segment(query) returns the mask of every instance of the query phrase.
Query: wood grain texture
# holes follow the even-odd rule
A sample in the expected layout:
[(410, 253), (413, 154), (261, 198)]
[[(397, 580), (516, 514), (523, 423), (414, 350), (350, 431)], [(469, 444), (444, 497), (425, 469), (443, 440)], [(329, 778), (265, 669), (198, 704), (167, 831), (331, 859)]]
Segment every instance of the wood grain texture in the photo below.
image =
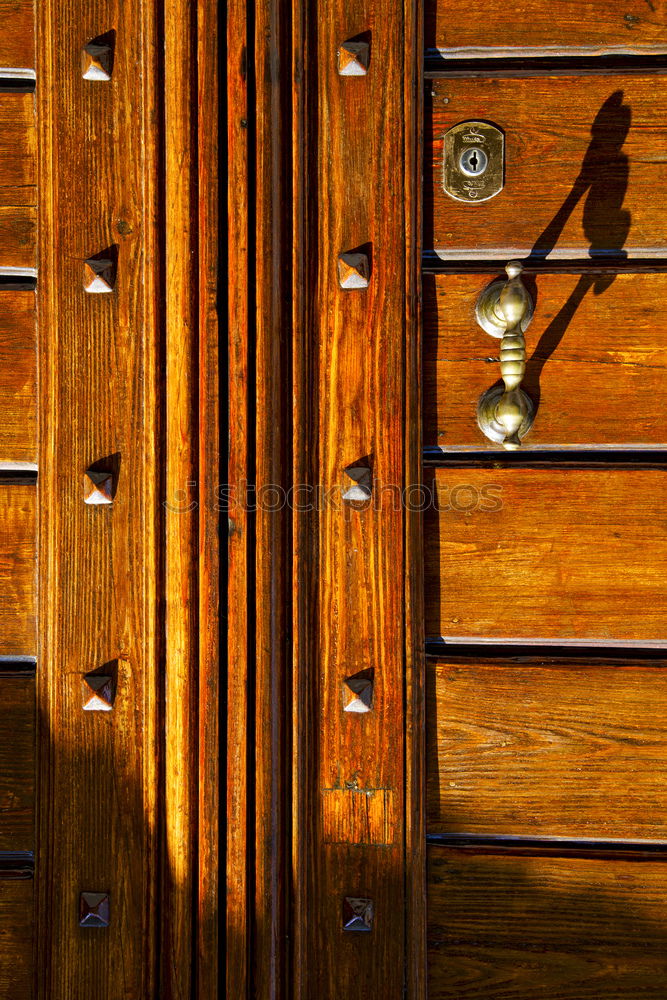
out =
[[(521, 446), (526, 450), (546, 448), (664, 448), (667, 436), (660, 400), (667, 389), (667, 333), (662, 317), (667, 287), (667, 274), (578, 275), (546, 274), (525, 278), (537, 307), (526, 335), (528, 361), (523, 386), (537, 406), (535, 423)], [(478, 397), (499, 379), (499, 342), (487, 334), (476, 323), (474, 311), (479, 293), (491, 282), (488, 274), (424, 276), (424, 443), (448, 450), (497, 450), (498, 446), (486, 438), (477, 426), (476, 412)]]
[(589, 0), (584, 6), (571, 0), (522, 0), (521, 6), (509, 14), (507, 9), (495, 0), (484, 0), (473, 5), (462, 0), (428, 0), (425, 6), (425, 42), (427, 50), (438, 50), (443, 57), (485, 57), (532, 54), (549, 55), (632, 53), (657, 53), (667, 51), (667, 5), (664, 0), (652, 0), (649, 5), (642, 0), (629, 0), (621, 5), (600, 0)]
[[(251, 327), (249, 456), (254, 453), (254, 481), (260, 498), (289, 483), (287, 444), (289, 349), (285, 337), (290, 315), (288, 262), (291, 253), (289, 223), (291, 208), (286, 168), (292, 139), (284, 117), (289, 100), (289, 26), (281, 0), (247, 6), (250, 22), (248, 60), (252, 62), (255, 93), (253, 131), (254, 163), (249, 164), (249, 184), (253, 191), (250, 239), (253, 252), (249, 262), (252, 287), (250, 293)], [(251, 976), (258, 999), (289, 998), (287, 939), (291, 932), (288, 923), (287, 808), (282, 777), (288, 765), (287, 722), (290, 710), (287, 689), (289, 598), (288, 551), (289, 507), (279, 504), (276, 509), (260, 500), (252, 520), (250, 576), (254, 598), (249, 620), (253, 622), (249, 636), (254, 693), (251, 753), (254, 793), (252, 855), (253, 859), (254, 934)]]
[(197, 776), (198, 736), (197, 732), (198, 618), (198, 437), (193, 433), (197, 411), (198, 296), (197, 281), (198, 210), (196, 182), (197, 165), (192, 144), (197, 122), (196, 21), (190, 0), (167, 0), (164, 9), (165, 64), (175, 68), (172, 84), (165, 88), (165, 131), (166, 135), (165, 194), (168, 209), (165, 216), (166, 271), (166, 371), (165, 375), (166, 419), (165, 483), (167, 496), (173, 498), (165, 514), (165, 812), (165, 881), (163, 889), (162, 960), (162, 987), (168, 1000), (184, 1000), (193, 994), (192, 953), (197, 948), (194, 903), (197, 892), (196, 874)]
[(23, 206), (11, 207), (0, 206), (0, 274), (2, 269), (13, 269), (22, 272), (32, 272), (36, 266), (37, 213), (35, 208)]
[(20, 462), (35, 463), (37, 458), (37, 391), (36, 324), (35, 293), (31, 291), (1, 291), (0, 296), (0, 408), (2, 415), (0, 426), (0, 462)]
[[(406, 401), (405, 373), (407, 344), (412, 343), (416, 309), (413, 268), (418, 264), (415, 204), (415, 89), (419, 77), (413, 64), (416, 14), (413, 4), (392, 5), (371, 1), (353, 6), (337, 1), (318, 4), (309, 17), (304, 88), (315, 88), (317, 106), (307, 131), (315, 168), (302, 189), (313, 228), (299, 246), (307, 292), (303, 318), (310, 328), (306, 357), (298, 360), (298, 389), (309, 401), (310, 419), (297, 435), (306, 453), (298, 468), (311, 464), (312, 483), (330, 492), (319, 510), (296, 521), (299, 553), (300, 637), (300, 650), (313, 686), (302, 694), (296, 750), (302, 761), (298, 774), (309, 814), (303, 819), (301, 903), (299, 996), (402, 997), (406, 968), (405, 938), (406, 886), (404, 787), (405, 712), (404, 689), (406, 647), (412, 672), (419, 667), (406, 625), (406, 521), (389, 492), (364, 505), (342, 502), (346, 466), (368, 464), (376, 481), (400, 489), (415, 455), (407, 456), (406, 428), (399, 416), (414, 400)], [(375, 665), (373, 710), (361, 716), (343, 712), (342, 692), (344, 678)], [(335, 57), (339, 44), (367, 31), (372, 51), (366, 77), (339, 76)], [(348, 933), (342, 929), (342, 901), (346, 894), (374, 899), (376, 916), (371, 936)], [(338, 254), (359, 249), (370, 258), (370, 283), (366, 290), (344, 291), (338, 283)], [(372, 809), (362, 823), (358, 810), (364, 794)], [(419, 855), (410, 861), (418, 883)], [(416, 534), (409, 533), (411, 555)]]
[[(38, 676), (40, 744), (40, 821), (37, 863), (39, 996), (47, 1000), (168, 996), (156, 983), (155, 923), (158, 867), (157, 778), (158, 595), (160, 584), (158, 520), (164, 493), (156, 493), (161, 472), (157, 458), (157, 320), (156, 131), (158, 127), (156, 5), (112, 0), (100, 9), (80, 0), (46, 0), (38, 6), (38, 101), (40, 224), (38, 303), (41, 330), (40, 351), (40, 653)], [(102, 83), (81, 78), (80, 45), (113, 26), (117, 34), (112, 80)], [(112, 712), (82, 712), (81, 674), (111, 664), (117, 671), (117, 694)], [(117, 280), (112, 294), (90, 295), (83, 290), (83, 260), (114, 245), (118, 248)], [(83, 472), (100, 460), (115, 470), (116, 495), (112, 504), (98, 507), (83, 504)], [(112, 921), (106, 930), (92, 930), (78, 927), (78, 899), (81, 890), (110, 892)]]
[(34, 0), (0, 0), (0, 77), (3, 69), (10, 68), (30, 69), (35, 67), (35, 19)]
[[(532, 254), (536, 257), (647, 257), (664, 255), (667, 241), (654, 193), (667, 182), (667, 166), (661, 152), (667, 137), (664, 109), (667, 98), (665, 76), (594, 74), (586, 77), (540, 76), (521, 78), (460, 78), (433, 80), (427, 91), (425, 170), (425, 248), (444, 258), (478, 257), (508, 258)], [(505, 132), (505, 187), (495, 198), (480, 204), (465, 204), (451, 199), (442, 188), (443, 134), (458, 122), (482, 119), (493, 123)]]
[(33, 908), (33, 880), (6, 880), (0, 877), (0, 996), (9, 1000), (32, 1000), (34, 967), (33, 960), (33, 937), (34, 931)]
[[(249, 755), (249, 703), (248, 680), (250, 667), (251, 547), (250, 517), (244, 503), (230, 504), (227, 558), (227, 662), (235, 666), (227, 672), (226, 748), (226, 980), (226, 996), (247, 996), (249, 978), (250, 893), (253, 877), (250, 867), (249, 847), (253, 836), (248, 800), (252, 785)], [(246, 61), (247, 31), (246, 0), (230, 0), (227, 9), (227, 178), (228, 229), (227, 242), (229, 284), (228, 301), (228, 427), (227, 482), (239, 495), (243, 483), (251, 481), (249, 378), (251, 334), (249, 308), (249, 242), (248, 107)]]
[(30, 93), (8, 92), (0, 92), (0, 207), (36, 206), (36, 134), (34, 108), (34, 95)]
[(564, 859), (537, 857), (479, 856), (433, 847), (429, 849), (429, 997), (433, 1000), (458, 1000), (462, 995), (471, 1000), (532, 1000), (579, 1000), (613, 996), (615, 1000), (635, 1000), (639, 996), (657, 1000), (664, 995), (665, 931), (667, 920), (667, 894), (664, 860), (611, 861), (604, 859)]
[(0, 851), (30, 851), (34, 848), (35, 806), (36, 733), (35, 702), (35, 679), (31, 676), (2, 673), (0, 677), (0, 702), (2, 709), (0, 716)]
[(199, 477), (205, 500), (199, 507), (198, 540), (199, 659), (198, 668), (198, 821), (197, 844), (198, 881), (196, 986), (195, 995), (201, 1000), (217, 1000), (223, 989), (220, 979), (219, 936), (225, 895), (221, 892), (220, 851), (220, 777), (224, 772), (220, 764), (220, 708), (223, 690), (221, 679), (220, 527), (219, 490), (223, 477), (220, 456), (220, 420), (224, 397), (220, 379), (218, 308), (219, 284), (219, 155), (224, 146), (224, 134), (219, 136), (219, 36), (218, 7), (207, 0), (199, 0), (197, 7), (197, 99), (198, 251), (198, 347)]
[(440, 512), (430, 506), (425, 516), (425, 555), (426, 634), (462, 639), (501, 640), (661, 644), (667, 635), (667, 538), (661, 512), (667, 493), (667, 468), (587, 468), (441, 468), (425, 479)]
[(33, 656), (36, 652), (36, 562), (37, 554), (36, 487), (31, 484), (0, 483), (0, 655), (11, 656)]
[(667, 723), (664, 707), (667, 694), (667, 671), (665, 662), (607, 661), (481, 661), (449, 662), (438, 658), (429, 662), (428, 740), (428, 829), (430, 833), (474, 833), (579, 838), (666, 841)]

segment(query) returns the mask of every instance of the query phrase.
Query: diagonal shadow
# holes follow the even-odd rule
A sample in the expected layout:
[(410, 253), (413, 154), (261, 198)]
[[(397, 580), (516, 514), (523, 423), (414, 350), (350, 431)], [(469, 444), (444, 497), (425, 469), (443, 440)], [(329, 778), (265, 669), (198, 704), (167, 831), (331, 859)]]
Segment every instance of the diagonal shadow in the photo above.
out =
[[(551, 221), (537, 238), (529, 256), (530, 261), (543, 261), (554, 248), (574, 210), (584, 196), (583, 227), (589, 245), (588, 256), (594, 259), (610, 258), (616, 261), (627, 258), (627, 252), (623, 249), (630, 229), (631, 213), (623, 208), (629, 177), (629, 160), (622, 150), (629, 131), (632, 116), (630, 106), (623, 103), (623, 90), (616, 90), (602, 105), (591, 126), (591, 140), (583, 160), (581, 169), (572, 189)], [(569, 325), (586, 294), (592, 289), (595, 295), (600, 295), (610, 287), (615, 278), (615, 274), (585, 273), (580, 278), (567, 300), (543, 333), (527, 365), (524, 385), (538, 409), (540, 398), (540, 376), (547, 361), (558, 347)]]

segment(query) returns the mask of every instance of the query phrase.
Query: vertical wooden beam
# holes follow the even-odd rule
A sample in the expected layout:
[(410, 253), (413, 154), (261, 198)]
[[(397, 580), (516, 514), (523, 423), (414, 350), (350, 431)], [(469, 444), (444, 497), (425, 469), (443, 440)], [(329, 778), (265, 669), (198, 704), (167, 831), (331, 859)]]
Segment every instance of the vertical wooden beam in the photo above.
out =
[(420, 2), (406, 2), (404, 45), (405, 215), (405, 434), (404, 445), (405, 483), (409, 490), (404, 505), (405, 546), (404, 571), (406, 633), (405, 638), (405, 875), (406, 907), (406, 992), (409, 1000), (426, 1000), (426, 800), (425, 693), (426, 673), (425, 656), (422, 513), (419, 508), (419, 487), (422, 482), (422, 240), (424, 88), (424, 5)]
[[(39, 253), (38, 300), (40, 387), (39, 501), (40, 507), (40, 578), (38, 684), (40, 771), (37, 936), (37, 995), (45, 1000), (116, 1000), (120, 996), (156, 996), (155, 962), (157, 763), (157, 614), (160, 574), (158, 559), (158, 393), (157, 100), (158, 60), (155, 4), (147, 2), (45, 0), (37, 6), (37, 117), (39, 140)], [(117, 692), (111, 712), (83, 711), (82, 676), (93, 669), (115, 674)], [(82, 46), (110, 31), (114, 65), (109, 80), (83, 78)], [(84, 891), (110, 893), (110, 926), (92, 929), (79, 926), (79, 896)], [(84, 504), (84, 472), (91, 466), (113, 472), (113, 503), (97, 505)], [(91, 271), (84, 262), (95, 255), (115, 260), (109, 291), (94, 295), (83, 289)]]
[(210, 0), (198, 0), (197, 41), (198, 138), (197, 163), (199, 195), (198, 203), (199, 319), (199, 479), (200, 487), (198, 537), (199, 654), (198, 703), (199, 786), (198, 845), (197, 975), (196, 996), (201, 1000), (216, 1000), (219, 995), (219, 925), (221, 920), (219, 890), (221, 860), (219, 846), (220, 778), (220, 702), (222, 691), (220, 676), (221, 623), (220, 618), (220, 501), (221, 469), (220, 442), (221, 391), (219, 361), (218, 299), (221, 280), (219, 254), (219, 114), (219, 39), (218, 5)]
[(163, 996), (169, 1000), (190, 1000), (196, 936), (193, 918), (193, 903), (196, 898), (196, 839), (198, 764), (197, 712), (198, 704), (198, 612), (199, 446), (197, 366), (199, 347), (198, 278), (197, 99), (197, 7), (193, 0), (164, 0), (165, 67), (169, 67), (169, 81), (164, 91), (165, 173), (165, 488), (167, 501), (165, 523), (165, 860), (163, 904)]
[(286, 117), (289, 107), (289, 26), (282, 0), (254, 3), (254, 179), (253, 230), (254, 348), (254, 479), (257, 503), (254, 518), (254, 621), (250, 637), (254, 650), (254, 799), (255, 841), (254, 850), (255, 902), (253, 954), (255, 995), (262, 1000), (276, 1000), (287, 995), (286, 867), (288, 828), (286, 785), (289, 755), (286, 720), (289, 703), (287, 683), (288, 628), (290, 593), (288, 546), (289, 511), (279, 492), (288, 484), (289, 356), (290, 289), (286, 266), (291, 256), (289, 219), (291, 214), (289, 159), (291, 140)]
[[(418, 512), (405, 507), (404, 486), (420, 483), (418, 291), (419, 237), (419, 17), (413, 0), (398, 5), (369, 0), (351, 6), (342, 0), (322, 0), (311, 12), (301, 3), (293, 4), (295, 99), (300, 106), (293, 123), (296, 142), (305, 142), (306, 153), (294, 150), (295, 199), (306, 221), (295, 227), (295, 414), (295, 468), (313, 487), (314, 512), (295, 512), (295, 690), (299, 719), (294, 729), (295, 923), (295, 996), (398, 997), (423, 995), (422, 938), (423, 861), (421, 775), (422, 712), (421, 560)], [(342, 500), (348, 466), (366, 466), (374, 483), (371, 498), (363, 503)], [(351, 691), (344, 682), (362, 672), (373, 679), (373, 701), (369, 712), (344, 712)], [(345, 930), (345, 897), (372, 900), (371, 930)], [(356, 75), (340, 74), (339, 48), (346, 41), (367, 46)], [(347, 252), (367, 258), (351, 288), (343, 286), (338, 258)], [(299, 400), (309, 399), (309, 414)]]
[(249, 768), (249, 621), (252, 593), (250, 518), (244, 495), (251, 478), (249, 411), (250, 327), (249, 304), (249, 216), (250, 206), (248, 154), (249, 134), (247, 0), (230, 0), (227, 6), (227, 194), (228, 430), (227, 481), (229, 486), (227, 593), (226, 802), (226, 996), (242, 998), (247, 996), (251, 875), (248, 838), (252, 837), (248, 807), (250, 773)]

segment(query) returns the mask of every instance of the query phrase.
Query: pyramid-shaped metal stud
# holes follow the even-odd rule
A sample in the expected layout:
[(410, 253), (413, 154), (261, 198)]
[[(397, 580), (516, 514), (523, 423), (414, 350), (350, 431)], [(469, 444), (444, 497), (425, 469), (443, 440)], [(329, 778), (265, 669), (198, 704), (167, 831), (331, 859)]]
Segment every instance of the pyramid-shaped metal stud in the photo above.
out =
[(110, 922), (110, 900), (108, 892), (90, 892), (86, 891), (80, 893), (79, 920), (79, 925), (86, 928), (99, 927), (108, 927)]
[(83, 284), (86, 292), (94, 294), (102, 294), (114, 292), (116, 273), (116, 261), (112, 258), (98, 255), (85, 260), (83, 267)]
[(366, 932), (370, 932), (372, 928), (374, 913), (373, 900), (367, 898), (351, 897), (344, 897), (343, 901), (342, 916), (343, 931)]
[(348, 40), (342, 43), (338, 51), (338, 69), (339, 75), (348, 76), (362, 76), (367, 74), (370, 58), (370, 46), (368, 42)]
[(114, 678), (109, 675), (90, 673), (83, 677), (83, 710), (88, 711), (112, 711), (116, 692)]
[(344, 252), (338, 256), (338, 274), (340, 287), (345, 290), (355, 290), (368, 288), (370, 276), (369, 257), (364, 253), (360, 252)]
[(98, 81), (107, 81), (111, 79), (113, 63), (113, 50), (110, 44), (98, 44), (94, 41), (85, 45), (82, 50), (82, 74), (84, 79)]
[(91, 505), (113, 504), (113, 477), (112, 473), (104, 471), (94, 471), (90, 469), (84, 473), (84, 503)]
[(345, 474), (352, 480), (354, 484), (343, 491), (342, 495), (342, 499), (346, 501), (367, 501), (372, 496), (372, 474), (370, 469), (366, 467), (357, 467), (351, 466), (344, 470)]
[(359, 713), (366, 713), (372, 710), (373, 702), (373, 669), (362, 671), (343, 680), (344, 712)]

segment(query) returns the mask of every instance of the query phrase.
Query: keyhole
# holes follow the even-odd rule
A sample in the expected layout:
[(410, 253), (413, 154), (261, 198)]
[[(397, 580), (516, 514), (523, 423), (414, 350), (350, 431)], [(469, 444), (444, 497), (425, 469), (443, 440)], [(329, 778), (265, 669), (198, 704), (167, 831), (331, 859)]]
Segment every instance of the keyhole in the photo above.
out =
[(474, 147), (469, 147), (464, 150), (459, 159), (459, 166), (463, 173), (469, 176), (478, 176), (484, 172), (488, 164), (488, 157), (482, 148)]

